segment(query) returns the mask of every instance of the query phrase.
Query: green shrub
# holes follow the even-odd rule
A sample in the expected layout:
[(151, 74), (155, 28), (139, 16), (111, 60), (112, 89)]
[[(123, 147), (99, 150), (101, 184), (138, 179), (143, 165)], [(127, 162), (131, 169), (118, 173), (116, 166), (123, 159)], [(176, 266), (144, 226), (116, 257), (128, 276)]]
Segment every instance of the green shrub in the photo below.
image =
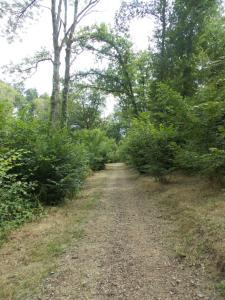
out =
[(192, 143), (197, 152), (201, 154), (203, 153), (207, 153), (211, 147), (212, 148), (225, 149), (225, 105), (225, 101), (209, 101), (194, 106), (192, 107), (193, 123), (189, 124), (190, 128), (190, 134), (188, 143)]
[(202, 174), (207, 176), (211, 179), (215, 180), (215, 179), (219, 182), (224, 183), (225, 179), (225, 150), (220, 150), (216, 148), (210, 148), (208, 153), (200, 156), (200, 169)]
[(167, 127), (171, 126), (175, 126), (181, 135), (183, 135), (183, 131), (186, 125), (189, 120), (188, 110), (188, 106), (185, 100), (181, 95), (181, 94), (174, 90), (166, 84), (162, 83), (157, 83), (159, 84), (155, 84), (155, 87), (152, 92), (153, 92), (151, 96), (152, 100), (149, 105), (150, 105), (149, 110), (150, 108), (151, 119), (153, 123), (158, 125), (162, 124)]
[(210, 148), (208, 152), (203, 154), (200, 153), (182, 149), (177, 153), (176, 161), (177, 167), (183, 170), (187, 171), (191, 173), (197, 173), (205, 176), (213, 180), (223, 183), (225, 179), (225, 150), (220, 150), (216, 148)]
[(176, 158), (175, 160), (176, 166), (180, 169), (189, 173), (192, 173), (199, 172), (201, 168), (200, 163), (200, 154), (191, 150), (187, 149), (183, 149), (181, 147), (177, 152)]
[(120, 162), (119, 148), (117, 144), (113, 141), (112, 142), (112, 148), (108, 155), (108, 162), (111, 163), (115, 163)]
[(49, 205), (55, 204), (61, 202), (65, 197), (70, 196), (80, 188), (87, 174), (88, 166), (88, 160), (87, 153), (84, 146), (77, 141), (73, 140), (71, 136), (67, 130), (54, 130), (49, 128), (48, 124), (34, 121), (24, 122), (20, 120), (13, 124), (10, 140), (10, 148), (20, 148), (23, 146), (27, 150), (27, 154), (24, 158), (23, 163), (24, 163), (23, 167), (18, 167), (17, 172), (32, 181), (36, 182), (36, 186), (35, 193), (42, 203)]
[(223, 182), (225, 173), (224, 171), (225, 167), (224, 152), (225, 143), (224, 118), (225, 114), (224, 105), (224, 101), (209, 101), (198, 104), (192, 107), (191, 111), (192, 115), (192, 122), (189, 124), (190, 130), (186, 143), (178, 152), (176, 161), (178, 167), (193, 173), (197, 172), (212, 179)]
[(221, 296), (224, 296), (225, 298), (225, 280), (222, 280), (221, 282), (216, 285), (216, 287)]
[(36, 186), (35, 182), (30, 181), (24, 176), (23, 176), (15, 171), (19, 166), (19, 168), (24, 167), (23, 158), (28, 153), (24, 149), (19, 150), (12, 150), (5, 154), (0, 155), (0, 229), (10, 228), (22, 223), (26, 220), (31, 218), (36, 212), (40, 211), (41, 207), (37, 199), (34, 194)]
[(134, 120), (132, 125), (126, 137), (121, 144), (121, 153), (123, 157), (130, 164), (134, 167), (140, 172), (150, 174), (160, 181), (164, 181), (166, 176), (174, 167), (174, 159), (177, 147), (175, 141), (175, 135), (174, 131), (172, 127), (166, 127), (162, 126), (162, 125), (158, 128), (151, 124), (148, 118), (144, 114), (138, 119)]
[(83, 144), (84, 144), (86, 149), (87, 149), (90, 168), (95, 171), (100, 170), (105, 168), (105, 164), (113, 158), (113, 153), (116, 149), (115, 140), (111, 139), (106, 136), (105, 132), (99, 129), (95, 129), (91, 130), (82, 130), (75, 133), (75, 139), (77, 139)]
[(40, 136), (37, 140), (36, 148), (34, 153), (35, 165), (33, 166), (34, 170), (33, 178), (38, 182), (38, 193), (40, 200), (46, 204), (54, 204), (62, 201), (67, 196), (71, 197), (81, 186), (87, 174), (88, 168), (88, 157), (85, 148), (82, 144), (73, 142), (70, 136), (66, 132), (60, 131), (50, 135)]

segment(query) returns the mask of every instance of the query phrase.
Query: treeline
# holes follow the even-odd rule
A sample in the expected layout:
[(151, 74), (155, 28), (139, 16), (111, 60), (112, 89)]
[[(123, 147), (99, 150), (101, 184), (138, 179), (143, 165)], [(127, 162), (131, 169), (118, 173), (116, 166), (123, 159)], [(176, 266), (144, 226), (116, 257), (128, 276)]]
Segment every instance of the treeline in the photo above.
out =
[[(6, 230), (23, 222), (42, 210), (43, 205), (56, 204), (73, 195), (81, 186), (90, 169), (95, 170), (102, 169), (107, 161), (122, 159), (134, 167), (140, 172), (153, 175), (157, 180), (166, 181), (166, 175), (177, 169), (202, 174), (220, 182), (224, 182), (225, 170), (225, 63), (224, 55), (225, 33), (223, 7), (219, 0), (203, 0), (199, 1), (179, 0), (157, 0), (153, 1), (135, 1), (123, 2), (115, 17), (115, 26), (111, 28), (105, 24), (87, 27), (69, 27), (69, 39), (62, 37), (62, 26), (57, 27), (61, 34), (55, 36), (54, 60), (45, 50), (25, 60), (14, 68), (21, 75), (22, 70), (29, 70), (29, 74), (41, 61), (52, 60), (54, 75), (52, 94), (39, 96), (34, 89), (18, 91), (1, 81), (0, 85), (0, 227)], [(145, 51), (134, 51), (129, 34), (130, 20), (149, 16), (155, 18), (156, 24), (154, 43)], [(95, 54), (101, 68), (93, 68), (87, 71), (72, 74), (71, 69), (72, 62), (85, 50)], [(117, 98), (118, 103), (115, 113), (106, 120), (102, 120), (101, 115), (107, 93)], [(40, 9), (39, 1), (31, 1), (35, 5), (29, 6), (29, 2), (12, 1), (12, 6), (3, 1), (2, 11), (7, 8), (9, 12), (23, 8), (25, 13), (33, 9)], [(27, 13), (21, 16), (19, 25), (11, 20), (18, 15), (10, 13), (9, 18), (10, 34), (17, 32), (32, 15)], [(69, 69), (65, 70), (65, 78), (60, 79), (59, 64), (62, 54), (62, 49), (67, 50)], [(61, 8), (60, 13), (66, 12), (68, 1), (60, 1)], [(100, 1), (88, 1), (87, 11)], [(55, 21), (56, 9), (56, 1), (52, 1), (53, 9), (52, 17)], [(76, 9), (76, 4), (86, 3), (80, 0), (69, 4)], [(55, 58), (57, 47), (60, 43), (60, 52)], [(72, 26), (77, 20), (76, 14)], [(82, 6), (78, 6), (82, 13)]]
[[(90, 170), (96, 171), (104, 169), (106, 162), (116, 160), (117, 146), (114, 138), (118, 136), (120, 130), (112, 118), (107, 121), (102, 118), (106, 93), (99, 92), (99, 89), (92, 89), (79, 84), (71, 70), (73, 63), (83, 50), (79, 41), (78, 45), (75, 38), (79, 25), (88, 12), (89, 14), (101, 0), (79, 1), (61, 1), (56, 0), (49, 2), (53, 46), (52, 50), (42, 48), (31, 56), (25, 58), (17, 65), (4, 66), (5, 70), (15, 77), (14, 88), (0, 80), (0, 238), (12, 228), (42, 212), (45, 205), (56, 205), (71, 197), (79, 190)], [(8, 40), (12, 42), (19, 37), (24, 28), (28, 28), (31, 22), (39, 22), (39, 18), (34, 18), (34, 14), (40, 16), (41, 9), (48, 9), (40, 0), (24, 1), (14, 0), (10, 2), (2, 0), (0, 6), (1, 34)], [(36, 71), (39, 64), (49, 60), (52, 64), (53, 77), (51, 97), (44, 95), (39, 96), (35, 89), (24, 90), (24, 81)], [(61, 66), (62, 59), (66, 60), (65, 65)]]
[[(93, 51), (101, 59), (109, 59), (108, 68), (103, 70), (94, 69), (89, 72), (79, 74), (81, 78), (89, 79), (90, 86), (112, 93), (118, 98), (119, 104), (115, 117), (120, 124), (123, 138), (121, 143), (120, 152), (124, 160), (141, 172), (147, 173), (162, 181), (166, 181), (166, 175), (176, 169), (181, 169), (188, 172), (199, 173), (219, 182), (224, 182), (225, 166), (225, 71), (224, 44), (225, 44), (224, 11), (223, 2), (216, 0), (205, 0), (197, 1), (177, 0), (173, 1), (163, 0), (154, 1), (124, 1), (115, 19), (115, 27), (111, 30), (105, 25), (89, 28), (80, 33), (80, 44), (87, 49)], [(154, 42), (147, 51), (134, 52), (129, 36), (129, 24), (132, 19), (145, 17), (154, 16), (156, 23)]]
[[(194, 173), (199, 173), (224, 184), (225, 174), (225, 59), (224, 55), (225, 33), (223, 10), (222, 2), (215, 0), (205, 0), (197, 1), (175, 0), (171, 5), (169, 0), (155, 1), (156, 6), (154, 12), (159, 24), (155, 34), (157, 50), (149, 53), (150, 59), (151, 77), (143, 87), (143, 93), (147, 94), (145, 108), (141, 111), (132, 123), (122, 144), (122, 151), (126, 160), (141, 172), (148, 172), (160, 180), (165, 180), (165, 176), (170, 172), (176, 169), (180, 169)], [(147, 7), (143, 3), (143, 10)], [(137, 95), (137, 101), (141, 100)], [(128, 6), (131, 10), (135, 8)]]

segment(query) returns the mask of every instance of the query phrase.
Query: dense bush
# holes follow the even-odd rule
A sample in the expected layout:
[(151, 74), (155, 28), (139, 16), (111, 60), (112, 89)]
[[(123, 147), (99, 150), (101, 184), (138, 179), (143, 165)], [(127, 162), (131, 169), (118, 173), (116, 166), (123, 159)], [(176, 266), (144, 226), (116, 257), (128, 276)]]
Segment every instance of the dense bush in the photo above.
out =
[(205, 154), (200, 157), (200, 162), (201, 172), (205, 175), (214, 180), (216, 179), (219, 182), (224, 183), (225, 181), (225, 150), (220, 150), (216, 148), (209, 148), (209, 153)]
[(195, 152), (189, 148), (188, 149), (184, 149), (180, 148), (177, 152), (175, 162), (178, 168), (189, 173), (198, 172), (200, 171), (200, 156), (198, 152)]
[(70, 195), (80, 188), (87, 174), (88, 166), (88, 157), (83, 145), (74, 141), (66, 130), (57, 130), (50, 129), (47, 125), (41, 126), (34, 122), (24, 124), (23, 122), (19, 122), (14, 126), (15, 140), (11, 143), (16, 147), (24, 145), (29, 152), (25, 159), (23, 168), (20, 168), (19, 172), (26, 175), (29, 178), (37, 183), (36, 192), (40, 201), (46, 204), (53, 204), (62, 201), (65, 197)]
[[(193, 173), (197, 172), (212, 179), (216, 178), (219, 182), (224, 180), (224, 171), (225, 167), (224, 160), (225, 138), (224, 125), (225, 127), (224, 118), (225, 116), (224, 101), (207, 101), (194, 106), (190, 109), (192, 116), (191, 121), (188, 125), (189, 133), (185, 135), (187, 136), (186, 143), (178, 150), (176, 161), (178, 167), (182, 169)], [(199, 101), (205, 99), (199, 98)]]
[(158, 128), (149, 121), (148, 116), (144, 115), (138, 119), (134, 120), (132, 125), (126, 137), (121, 144), (121, 151), (122, 155), (126, 160), (129, 164), (136, 168), (139, 172), (146, 173), (150, 174), (160, 181), (164, 181), (166, 176), (174, 167), (174, 160), (177, 146), (175, 142), (175, 135), (174, 131), (172, 127), (168, 127), (160, 126)]
[(6, 85), (0, 91), (0, 140), (1, 144), (0, 149), (0, 223), (1, 235), (3, 229), (12, 228), (23, 222), (42, 210), (43, 205), (51, 205), (61, 203), (65, 198), (70, 197), (80, 189), (89, 170), (89, 153), (81, 140), (73, 138), (70, 131), (66, 129), (54, 128), (48, 123), (48, 117), (44, 111), (49, 105), (49, 100), (48, 96), (32, 100), (26, 99), (18, 92)]
[(195, 152), (188, 150), (180, 149), (176, 157), (176, 161), (177, 167), (192, 174), (200, 174), (205, 176), (214, 181), (216, 181), (219, 183), (225, 183), (225, 150), (220, 150), (216, 148), (210, 148), (208, 152), (204, 154), (200, 154), (199, 152)]
[(88, 168), (88, 161), (86, 152), (83, 145), (74, 143), (67, 133), (59, 132), (47, 137), (42, 136), (38, 141), (37, 148), (35, 152), (36, 160), (36, 167), (34, 175), (38, 183), (40, 200), (48, 204), (60, 202), (67, 196), (74, 194), (81, 186), (85, 177), (86, 177)]
[(80, 141), (80, 143), (84, 144), (85, 148), (87, 149), (90, 168), (95, 171), (98, 170), (104, 169), (107, 162), (116, 159), (113, 157), (117, 154), (116, 153), (117, 148), (114, 140), (107, 137), (104, 131), (103, 131), (99, 129), (95, 129), (91, 130), (83, 130), (79, 131), (74, 134), (74, 138), (76, 141), (76, 139)]
[(151, 100), (149, 106), (150, 111), (151, 119), (153, 123), (158, 125), (162, 124), (167, 127), (173, 125), (179, 132), (181, 135), (184, 128), (189, 121), (188, 110), (188, 106), (185, 100), (181, 95), (181, 94), (175, 91), (166, 84), (162, 83), (154, 83), (151, 93)]
[[(209, 150), (209, 148), (214, 148), (225, 149), (225, 141), (224, 137), (225, 137), (224, 131), (225, 125), (225, 101), (209, 101), (193, 106), (191, 112), (193, 116), (192, 124), (188, 124), (191, 130), (191, 134), (189, 137), (189, 143), (191, 142), (197, 151), (201, 153), (207, 153)], [(202, 98), (198, 98), (197, 100), (202, 101)]]
[(12, 127), (15, 138), (11, 140), (11, 147), (25, 148), (28, 152), (27, 156), (24, 159), (24, 167), (18, 169), (18, 172), (26, 176), (37, 183), (36, 189), (36, 193), (41, 202), (48, 204), (52, 204), (60, 202), (67, 196), (70, 195), (80, 188), (87, 173), (88, 165), (88, 159), (85, 147), (78, 142), (73, 140), (67, 130), (54, 130), (49, 128), (45, 123), (41, 124), (34, 121), (27, 122), (17, 121)]
[(29, 218), (35, 213), (40, 210), (41, 204), (50, 205), (56, 204), (62, 202), (65, 198), (70, 197), (80, 189), (90, 168), (94, 170), (103, 169), (107, 161), (114, 160), (117, 147), (114, 140), (108, 138), (104, 132), (98, 129), (92, 130), (78, 130), (73, 133), (66, 129), (53, 129), (46, 120), (37, 115), (35, 111), (31, 113), (28, 105), (21, 106), (15, 118), (12, 114), (12, 106), (7, 105), (3, 106), (1, 112), (6, 115), (6, 109), (10, 108), (8, 122), (2, 122), (0, 127), (2, 143), (0, 150), (0, 180), (1, 184), (0, 191), (0, 228), (11, 226), (21, 223)]
[(36, 186), (36, 182), (30, 181), (27, 177), (20, 174), (17, 171), (18, 168), (23, 168), (24, 164), (23, 159), (28, 153), (24, 150), (12, 150), (8, 152), (0, 155), (0, 228), (5, 229), (10, 228), (22, 223), (26, 220), (30, 218), (37, 212), (41, 210), (38, 200), (34, 193)]

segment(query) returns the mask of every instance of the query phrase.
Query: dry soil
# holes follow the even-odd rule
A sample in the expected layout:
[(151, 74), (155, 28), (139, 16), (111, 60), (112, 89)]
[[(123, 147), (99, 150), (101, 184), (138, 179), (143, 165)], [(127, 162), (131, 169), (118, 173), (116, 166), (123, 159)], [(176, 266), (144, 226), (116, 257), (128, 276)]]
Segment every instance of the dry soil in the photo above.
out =
[[(85, 235), (79, 242), (74, 241), (61, 257), (57, 271), (44, 281), (41, 294), (35, 299), (46, 300), (82, 300), (86, 299), (93, 300), (105, 300), (109, 299), (122, 300), (172, 300), (218, 299), (214, 293), (212, 286), (203, 270), (199, 270), (189, 267), (175, 257), (173, 250), (173, 240), (174, 224), (169, 220), (164, 218), (158, 207), (151, 200), (151, 194), (138, 184), (137, 175), (129, 170), (122, 164), (109, 164), (107, 169), (94, 175), (93, 180), (89, 181), (87, 188), (91, 192), (98, 188), (99, 196), (96, 207), (90, 215), (88, 221), (84, 226)], [(96, 187), (95, 180), (100, 179), (101, 184)]]

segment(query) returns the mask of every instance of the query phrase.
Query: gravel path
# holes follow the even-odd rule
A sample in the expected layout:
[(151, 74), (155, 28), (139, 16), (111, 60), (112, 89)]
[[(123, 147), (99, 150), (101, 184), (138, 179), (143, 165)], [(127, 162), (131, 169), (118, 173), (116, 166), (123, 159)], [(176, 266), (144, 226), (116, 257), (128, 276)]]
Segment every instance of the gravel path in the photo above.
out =
[[(217, 299), (210, 290), (207, 282), (199, 271), (189, 268), (176, 260), (172, 252), (172, 242), (173, 224), (163, 218), (160, 212), (151, 200), (151, 194), (143, 189), (135, 178), (136, 175), (131, 172), (122, 164), (110, 164), (105, 171), (97, 173), (88, 184), (87, 190), (91, 193), (98, 189), (100, 197), (96, 207), (91, 214), (88, 223), (84, 225), (85, 235), (79, 242), (75, 242), (62, 256), (57, 270), (44, 284), (41, 295), (36, 299), (47, 300), (76, 300), (83, 299), (98, 300), (117, 299), (123, 300), (127, 299), (148, 300), (174, 300)], [(96, 187), (97, 180), (102, 183)]]

